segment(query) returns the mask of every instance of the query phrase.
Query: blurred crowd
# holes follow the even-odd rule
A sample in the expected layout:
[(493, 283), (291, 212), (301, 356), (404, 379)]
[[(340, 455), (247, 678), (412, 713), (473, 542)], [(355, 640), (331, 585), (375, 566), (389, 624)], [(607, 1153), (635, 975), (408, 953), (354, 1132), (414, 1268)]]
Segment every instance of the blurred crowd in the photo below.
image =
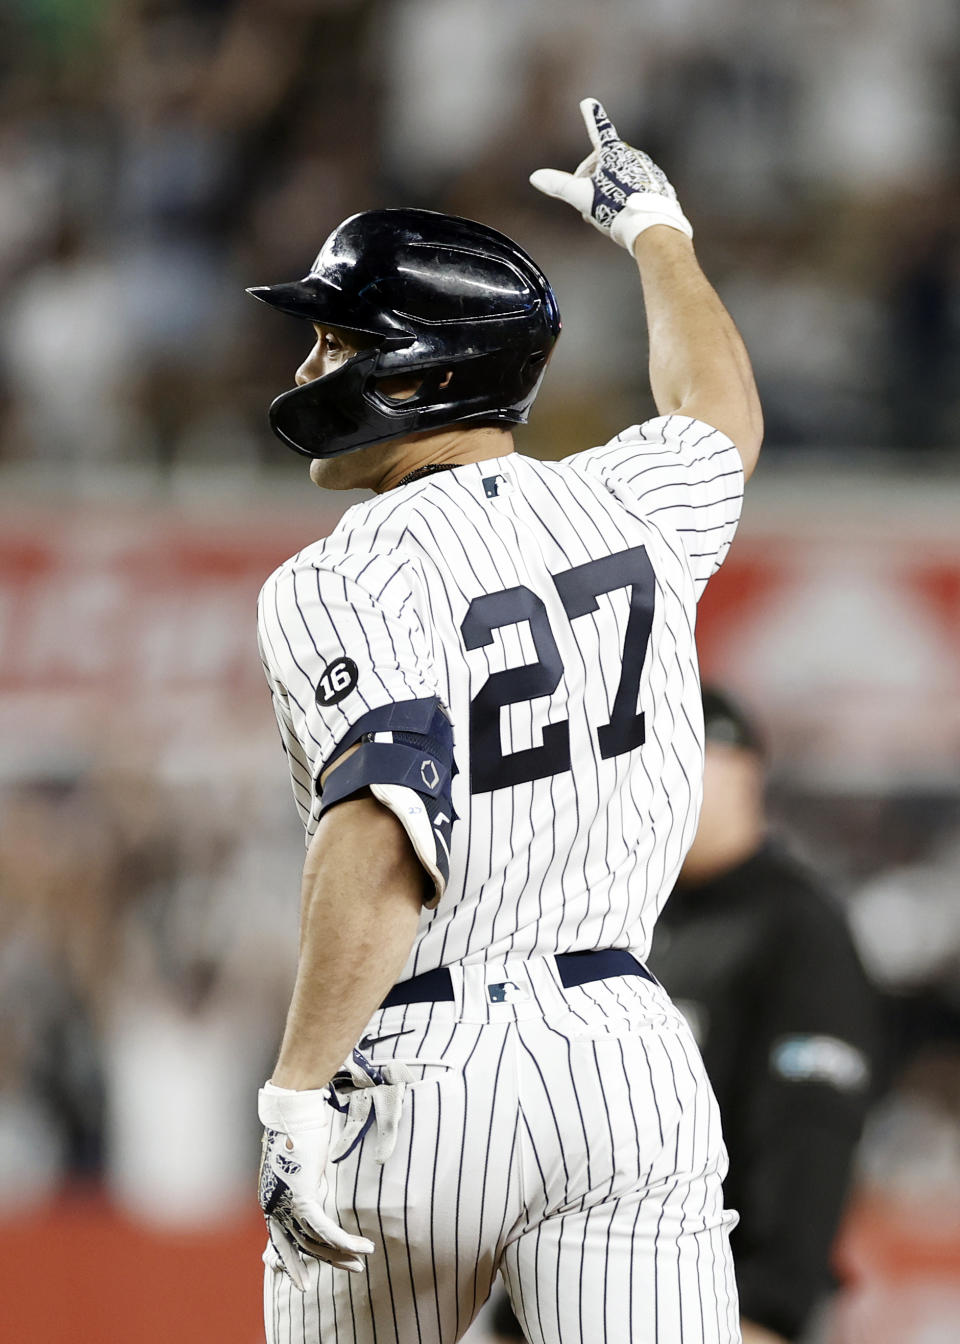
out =
[(4, 792), (0, 819), (0, 1217), (14, 1215), (78, 1183), (104, 1184), (120, 1208), (153, 1224), (189, 1227), (215, 1224), (248, 1205), (258, 1134), (252, 1097), (272, 1066), (295, 963), (296, 914), (302, 844), (281, 789), (262, 794), (172, 785), (101, 765), (52, 770), (13, 782)]
[(516, 235), (542, 262), (556, 285), (568, 324), (526, 448), (553, 456), (637, 417), (644, 349), (637, 303), (623, 302), (624, 262), (573, 215), (529, 189), (526, 176), (538, 165), (574, 167), (585, 147), (576, 101), (588, 91), (603, 97), (623, 136), (648, 148), (669, 171), (696, 226), (701, 252), (755, 354), (772, 449), (827, 447), (950, 450), (960, 437), (960, 403), (951, 374), (960, 346), (960, 12), (951, 0), (610, 0), (590, 7), (568, 0), (48, 0), (19, 0), (0, 9), (0, 460), (48, 466), (62, 478), (112, 462), (152, 467), (228, 461), (277, 472), (292, 469), (264, 430), (264, 405), (291, 382), (304, 339), (294, 323), (253, 309), (242, 288), (303, 274), (324, 235), (348, 213), (379, 204), (416, 204), (474, 216)]

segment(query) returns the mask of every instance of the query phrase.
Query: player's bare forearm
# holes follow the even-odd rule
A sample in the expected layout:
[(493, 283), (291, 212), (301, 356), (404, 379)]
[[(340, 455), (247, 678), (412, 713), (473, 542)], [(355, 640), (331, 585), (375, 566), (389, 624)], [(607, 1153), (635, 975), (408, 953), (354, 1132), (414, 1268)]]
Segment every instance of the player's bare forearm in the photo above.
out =
[(689, 239), (676, 229), (661, 225), (644, 230), (637, 238), (633, 250), (642, 280), (649, 335), (651, 388), (659, 413), (693, 415), (725, 433), (737, 445), (747, 479), (753, 472), (761, 446), (763, 430), (762, 413), (749, 357), (735, 324), (700, 267)]
[(401, 823), (370, 796), (341, 803), (324, 816), (310, 845), (304, 866), (299, 961), (297, 975), (278, 1062), (271, 1080), (276, 1086), (300, 1090), (324, 1087), (353, 1048), (369, 1018), (399, 977), (412, 945), (422, 906), (423, 872)]

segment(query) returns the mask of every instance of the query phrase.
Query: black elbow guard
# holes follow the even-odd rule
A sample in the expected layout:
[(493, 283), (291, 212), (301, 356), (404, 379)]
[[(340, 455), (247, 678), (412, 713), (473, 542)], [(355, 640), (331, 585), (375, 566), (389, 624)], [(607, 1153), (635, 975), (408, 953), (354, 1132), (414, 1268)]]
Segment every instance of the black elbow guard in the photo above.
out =
[(452, 723), (438, 698), (425, 698), (383, 706), (363, 716), (340, 743), (327, 769), (350, 747), (359, 742), (358, 749), (330, 774), (321, 791), (321, 816), (334, 805), (367, 790), (402, 822), (418, 858), (434, 883), (434, 896), (424, 903), (432, 909), (443, 895), (449, 875), (451, 829), (455, 818), (452, 805), (451, 786), (455, 772)]

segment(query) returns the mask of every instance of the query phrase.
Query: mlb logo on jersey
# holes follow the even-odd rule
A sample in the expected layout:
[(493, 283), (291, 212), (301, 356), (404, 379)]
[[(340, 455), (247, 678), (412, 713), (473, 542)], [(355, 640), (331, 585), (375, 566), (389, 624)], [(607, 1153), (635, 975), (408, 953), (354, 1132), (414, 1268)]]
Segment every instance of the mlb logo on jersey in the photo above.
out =
[(509, 488), (509, 481), (505, 475), (499, 473), (482, 479), (482, 483), (486, 498), (492, 498), (497, 497)]

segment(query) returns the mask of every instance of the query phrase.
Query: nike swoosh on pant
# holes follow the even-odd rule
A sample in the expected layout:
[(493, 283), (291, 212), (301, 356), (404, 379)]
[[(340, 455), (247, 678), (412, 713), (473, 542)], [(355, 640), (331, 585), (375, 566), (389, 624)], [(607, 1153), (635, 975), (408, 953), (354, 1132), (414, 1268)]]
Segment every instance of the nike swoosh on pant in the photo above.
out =
[(411, 1028), (406, 1030), (375, 1037), (364, 1037), (358, 1043), (357, 1048), (362, 1052), (371, 1047), (384, 1041), (390, 1040), (406, 1034), (409, 1034), (415, 1029)]

